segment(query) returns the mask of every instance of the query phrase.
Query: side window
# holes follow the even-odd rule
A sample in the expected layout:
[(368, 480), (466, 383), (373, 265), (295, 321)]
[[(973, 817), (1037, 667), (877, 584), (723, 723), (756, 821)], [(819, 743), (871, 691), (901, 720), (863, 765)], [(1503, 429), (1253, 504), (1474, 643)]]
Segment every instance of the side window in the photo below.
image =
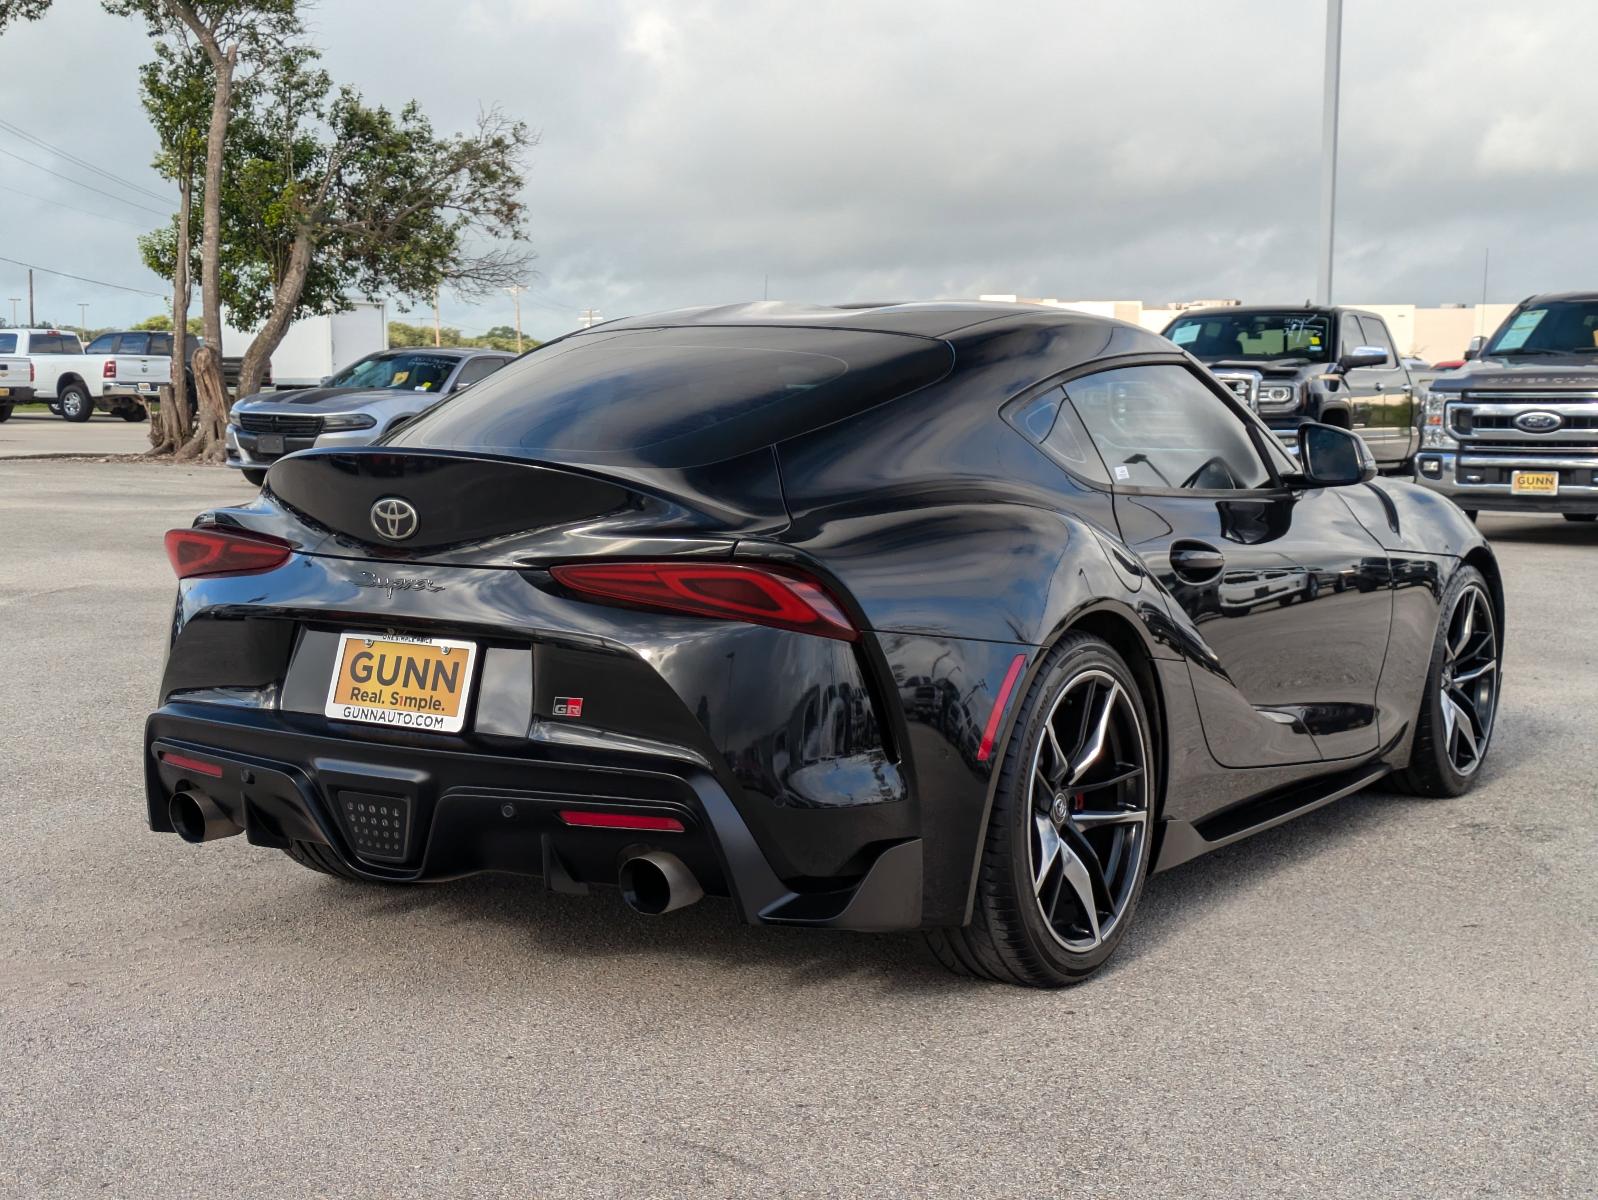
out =
[(85, 353), (94, 354), (108, 354), (113, 353), (118, 334), (103, 334), (90, 341)]
[(130, 332), (119, 335), (117, 354), (143, 355), (149, 353), (149, 334), (144, 332)]
[(1230, 490), (1262, 488), (1271, 485), (1272, 477), (1250, 437), (1246, 423), (1219, 396), (1183, 366), (1149, 365), (1112, 369), (1066, 383), (1065, 392), (1117, 486), (1163, 490)]
[(17, 346), (17, 334), (13, 332), (12, 333), (0, 332), (0, 354), (12, 354), (16, 352)]
[(1384, 349), (1388, 357), (1386, 365), (1393, 366), (1396, 362), (1396, 354), (1383, 322), (1376, 318), (1363, 316), (1356, 319), (1362, 331), (1361, 344)]
[(171, 356), (172, 351), (172, 335), (165, 333), (156, 333), (150, 335), (149, 353), (155, 355)]
[(1338, 348), (1337, 353), (1339, 357), (1352, 351), (1360, 345), (1364, 344), (1362, 331), (1355, 317), (1350, 314), (1344, 314), (1340, 319)]
[(470, 359), (461, 369), (454, 383), (454, 390), (458, 390), (487, 377), (505, 365), (507, 360), (496, 357), (485, 357)]
[(1065, 401), (1065, 388), (1055, 387), (1004, 410), (1007, 421), (1054, 460), (1074, 474), (1089, 481), (1108, 486), (1110, 476), (1075, 412)]

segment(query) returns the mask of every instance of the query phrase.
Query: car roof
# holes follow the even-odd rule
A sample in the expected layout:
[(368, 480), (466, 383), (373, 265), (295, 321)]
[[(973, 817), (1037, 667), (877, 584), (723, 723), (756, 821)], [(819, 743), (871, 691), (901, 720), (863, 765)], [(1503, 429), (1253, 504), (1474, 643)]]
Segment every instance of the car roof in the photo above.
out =
[(1559, 293), (1533, 294), (1521, 302), (1522, 306), (1534, 303), (1561, 302), (1598, 302), (1598, 292), (1588, 291), (1575, 291)]
[(502, 354), (506, 352), (492, 350), (488, 348), (468, 347), (399, 346), (394, 346), (382, 351), (373, 352), (369, 357), (407, 353), (424, 353), (445, 357), (463, 358), (479, 354)]
[(1060, 324), (1089, 323), (1114, 323), (1110, 319), (1051, 306), (1020, 303), (957, 300), (825, 305), (766, 301), (687, 308), (623, 318), (593, 326), (592, 331), (693, 326), (760, 326), (813, 327), (910, 334), (928, 337), (944, 337), (970, 327), (1016, 316), (1034, 323), (1041, 319)]
[(1333, 316), (1343, 314), (1354, 314), (1379, 318), (1380, 314), (1368, 310), (1338, 305), (1299, 304), (1217, 306), (1187, 309), (1173, 315), (1172, 322), (1194, 316), (1235, 315), (1249, 315), (1285, 312), (1306, 313)]

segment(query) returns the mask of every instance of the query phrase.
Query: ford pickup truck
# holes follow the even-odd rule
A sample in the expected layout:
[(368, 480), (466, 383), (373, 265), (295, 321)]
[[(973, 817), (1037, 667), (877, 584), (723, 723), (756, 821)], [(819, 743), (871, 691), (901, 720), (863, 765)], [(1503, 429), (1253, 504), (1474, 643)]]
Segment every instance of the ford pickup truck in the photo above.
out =
[(1473, 518), (1481, 511), (1562, 513), (1566, 520), (1586, 522), (1598, 519), (1598, 292), (1532, 296), (1515, 308), (1479, 352), (1474, 350), (1462, 367), (1431, 380), (1424, 399), (1423, 447), (1416, 461), (1416, 481), (1450, 497)]
[(1414, 378), (1399, 356), (1383, 319), (1374, 313), (1344, 307), (1304, 306), (1229, 306), (1186, 310), (1167, 325), (1163, 335), (1200, 361), (1245, 404), (1256, 411), (1289, 450), (1296, 448), (1298, 426), (1310, 422), (1331, 424), (1359, 433), (1384, 471), (1406, 470), (1420, 445), (1419, 405)]

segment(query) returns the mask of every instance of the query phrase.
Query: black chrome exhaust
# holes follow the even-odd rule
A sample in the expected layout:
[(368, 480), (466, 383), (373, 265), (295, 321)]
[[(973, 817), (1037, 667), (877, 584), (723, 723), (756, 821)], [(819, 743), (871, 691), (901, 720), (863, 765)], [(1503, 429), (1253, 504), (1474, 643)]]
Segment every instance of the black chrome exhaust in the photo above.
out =
[(168, 815), (174, 830), (183, 840), (192, 844), (233, 836), (243, 832), (242, 828), (224, 813), (211, 798), (200, 792), (178, 791), (173, 794), (168, 804)]
[(690, 905), (703, 897), (704, 893), (693, 874), (675, 855), (662, 851), (651, 851), (627, 858), (621, 865), (618, 880), (624, 901), (637, 912), (648, 915), (658, 915)]

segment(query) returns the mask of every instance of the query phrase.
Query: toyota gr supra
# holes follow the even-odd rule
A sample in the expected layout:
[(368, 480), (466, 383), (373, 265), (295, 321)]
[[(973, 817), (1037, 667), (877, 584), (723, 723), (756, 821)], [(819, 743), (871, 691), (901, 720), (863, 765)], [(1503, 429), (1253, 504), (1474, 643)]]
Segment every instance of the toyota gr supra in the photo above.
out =
[(166, 539), (180, 581), (159, 705), (146, 724), (148, 824), (192, 843), (235, 835), (334, 877), (398, 885), (496, 871), (534, 876), (561, 893), (615, 887), (633, 909), (657, 915), (708, 895), (728, 897), (748, 923), (924, 933), (945, 966), (992, 980), (1055, 987), (1088, 977), (1124, 938), (1148, 876), (1384, 779), (1422, 796), (1460, 795), (1479, 777), (1493, 734), (1504, 620), (1499, 571), (1488, 545), (1452, 503), (1412, 484), (1381, 479), (1354, 433), (1306, 423), (1292, 457), (1257, 416), (1172, 343), (1129, 324), (1025, 305), (924, 303), (858, 309), (757, 304), (614, 321), (546, 344), (368, 447), (309, 449), (277, 460), (253, 503), (210, 511)]

